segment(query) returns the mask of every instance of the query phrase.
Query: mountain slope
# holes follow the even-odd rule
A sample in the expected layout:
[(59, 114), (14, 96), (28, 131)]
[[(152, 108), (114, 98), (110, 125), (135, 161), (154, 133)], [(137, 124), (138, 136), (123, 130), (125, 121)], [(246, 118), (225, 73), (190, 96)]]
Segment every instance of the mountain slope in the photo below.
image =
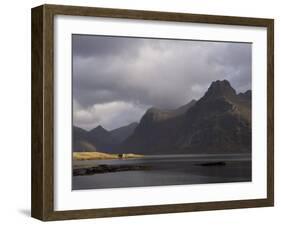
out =
[(139, 123), (132, 123), (130, 124), (111, 131), (108, 131), (101, 126), (99, 126), (89, 131), (84, 130), (78, 127), (73, 126), (73, 151), (77, 152), (88, 151), (98, 151), (109, 152), (114, 153), (115, 150), (118, 145), (134, 132), (134, 130), (138, 124)]
[(185, 119), (183, 121), (183, 125), (189, 125), (187, 126), (182, 126), (179, 131), (176, 143), (176, 147), (181, 150), (192, 152), (217, 153), (227, 153), (250, 152), (251, 148), (251, 102), (249, 98), (244, 97), (248, 94), (237, 95), (234, 89), (233, 89), (227, 80), (213, 82), (208, 90), (205, 94), (189, 112), (185, 115)]
[(110, 133), (112, 136), (113, 137), (120, 143), (122, 142), (130, 136), (134, 131), (138, 124), (139, 123), (133, 122), (135, 123), (132, 123), (128, 125), (115, 129), (110, 131)]
[(181, 125), (185, 113), (197, 103), (193, 99), (191, 102), (181, 107), (174, 110), (162, 110), (155, 108), (149, 108), (140, 121), (139, 125), (136, 128), (134, 133), (126, 140), (121, 144), (120, 148), (125, 151), (130, 152), (136, 153), (151, 154), (158, 154), (173, 153), (172, 147), (175, 142), (176, 137), (176, 132)]
[(88, 137), (88, 141), (93, 144), (96, 148), (96, 150), (104, 152), (109, 152), (113, 151), (113, 148), (117, 145), (118, 141), (112, 136), (110, 132), (105, 129), (101, 126), (100, 125), (90, 131), (89, 130), (87, 137)]
[(89, 140), (88, 135), (88, 131), (82, 129), (78, 127), (73, 126), (72, 133), (72, 142), (73, 148), (72, 146), (73, 151), (88, 151), (86, 150), (96, 151), (96, 148), (94, 144), (90, 141)]
[(207, 91), (201, 99), (194, 103), (180, 114), (173, 114), (174, 111), (163, 111), (153, 108), (148, 110), (142, 118), (134, 133), (126, 140), (125, 140), (121, 146), (123, 150), (130, 152), (145, 154), (164, 154), (187, 153), (226, 153), (249, 152), (251, 149), (251, 98), (250, 91), (237, 95), (235, 91), (227, 80), (213, 82)]

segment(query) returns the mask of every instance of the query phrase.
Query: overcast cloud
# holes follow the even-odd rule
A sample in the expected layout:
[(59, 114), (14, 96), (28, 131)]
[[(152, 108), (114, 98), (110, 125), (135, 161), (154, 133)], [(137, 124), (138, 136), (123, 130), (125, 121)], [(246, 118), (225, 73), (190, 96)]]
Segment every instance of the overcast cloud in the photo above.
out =
[(100, 125), (110, 130), (139, 120), (146, 110), (152, 106), (163, 109), (176, 108), (202, 96), (212, 81), (228, 79), (237, 92), (243, 92), (251, 88), (251, 44), (243, 43), (236, 43), (168, 40), (97, 36), (73, 35), (73, 124), (82, 128), (91, 129)]

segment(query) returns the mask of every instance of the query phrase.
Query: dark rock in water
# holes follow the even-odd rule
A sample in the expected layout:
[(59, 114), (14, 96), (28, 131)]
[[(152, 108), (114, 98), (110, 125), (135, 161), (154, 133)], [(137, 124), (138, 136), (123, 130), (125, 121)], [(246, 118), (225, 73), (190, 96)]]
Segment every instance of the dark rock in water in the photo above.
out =
[(221, 161), (217, 162), (207, 162), (198, 164), (198, 165), (203, 166), (224, 166), (227, 164), (225, 162)]
[(92, 174), (96, 174), (113, 172), (139, 170), (146, 170), (150, 168), (148, 166), (138, 165), (110, 165), (102, 164), (100, 165), (87, 168), (83, 168), (73, 169), (73, 176), (94, 175)]

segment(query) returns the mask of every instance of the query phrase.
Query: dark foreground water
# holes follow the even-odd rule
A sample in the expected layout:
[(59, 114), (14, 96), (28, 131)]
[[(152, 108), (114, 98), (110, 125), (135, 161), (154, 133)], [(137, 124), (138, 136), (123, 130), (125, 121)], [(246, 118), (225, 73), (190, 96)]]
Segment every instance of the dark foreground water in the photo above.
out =
[[(150, 186), (173, 185), (196, 184), (235, 182), (242, 182), (251, 181), (251, 156), (246, 154), (234, 154), (232, 155), (183, 155), (151, 156), (138, 159), (97, 160), (81, 161), (74, 161), (73, 167), (78, 168), (95, 166), (103, 164), (110, 165), (136, 165), (145, 166), (146, 170), (141, 170), (114, 172), (72, 177), (72, 190), (83, 189), (93, 189), (110, 188), (131, 187)], [(217, 162), (224, 163), (217, 165), (208, 163), (215, 163)]]

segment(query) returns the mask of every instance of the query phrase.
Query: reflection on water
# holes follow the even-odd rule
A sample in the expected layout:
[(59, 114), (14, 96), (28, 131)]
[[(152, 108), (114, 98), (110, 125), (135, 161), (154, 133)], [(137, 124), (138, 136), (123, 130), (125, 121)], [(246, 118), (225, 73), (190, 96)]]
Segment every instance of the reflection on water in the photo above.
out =
[[(147, 166), (148, 170), (130, 171), (126, 171), (106, 173), (84, 176), (73, 176), (72, 181), (72, 187), (74, 190), (79, 189), (90, 189), (111, 188), (130, 187), (151, 186), (172, 185), (195, 184), (213, 183), (236, 182), (242, 182), (251, 181), (251, 155), (247, 154), (233, 154), (229, 155), (217, 154), (207, 155), (171, 155), (149, 156), (143, 158), (133, 159), (96, 160), (82, 161), (74, 161), (74, 168), (97, 166), (102, 164), (109, 165), (138, 165)], [(215, 165), (202, 166), (202, 163), (215, 163), (220, 162), (226, 163), (223, 165)]]

